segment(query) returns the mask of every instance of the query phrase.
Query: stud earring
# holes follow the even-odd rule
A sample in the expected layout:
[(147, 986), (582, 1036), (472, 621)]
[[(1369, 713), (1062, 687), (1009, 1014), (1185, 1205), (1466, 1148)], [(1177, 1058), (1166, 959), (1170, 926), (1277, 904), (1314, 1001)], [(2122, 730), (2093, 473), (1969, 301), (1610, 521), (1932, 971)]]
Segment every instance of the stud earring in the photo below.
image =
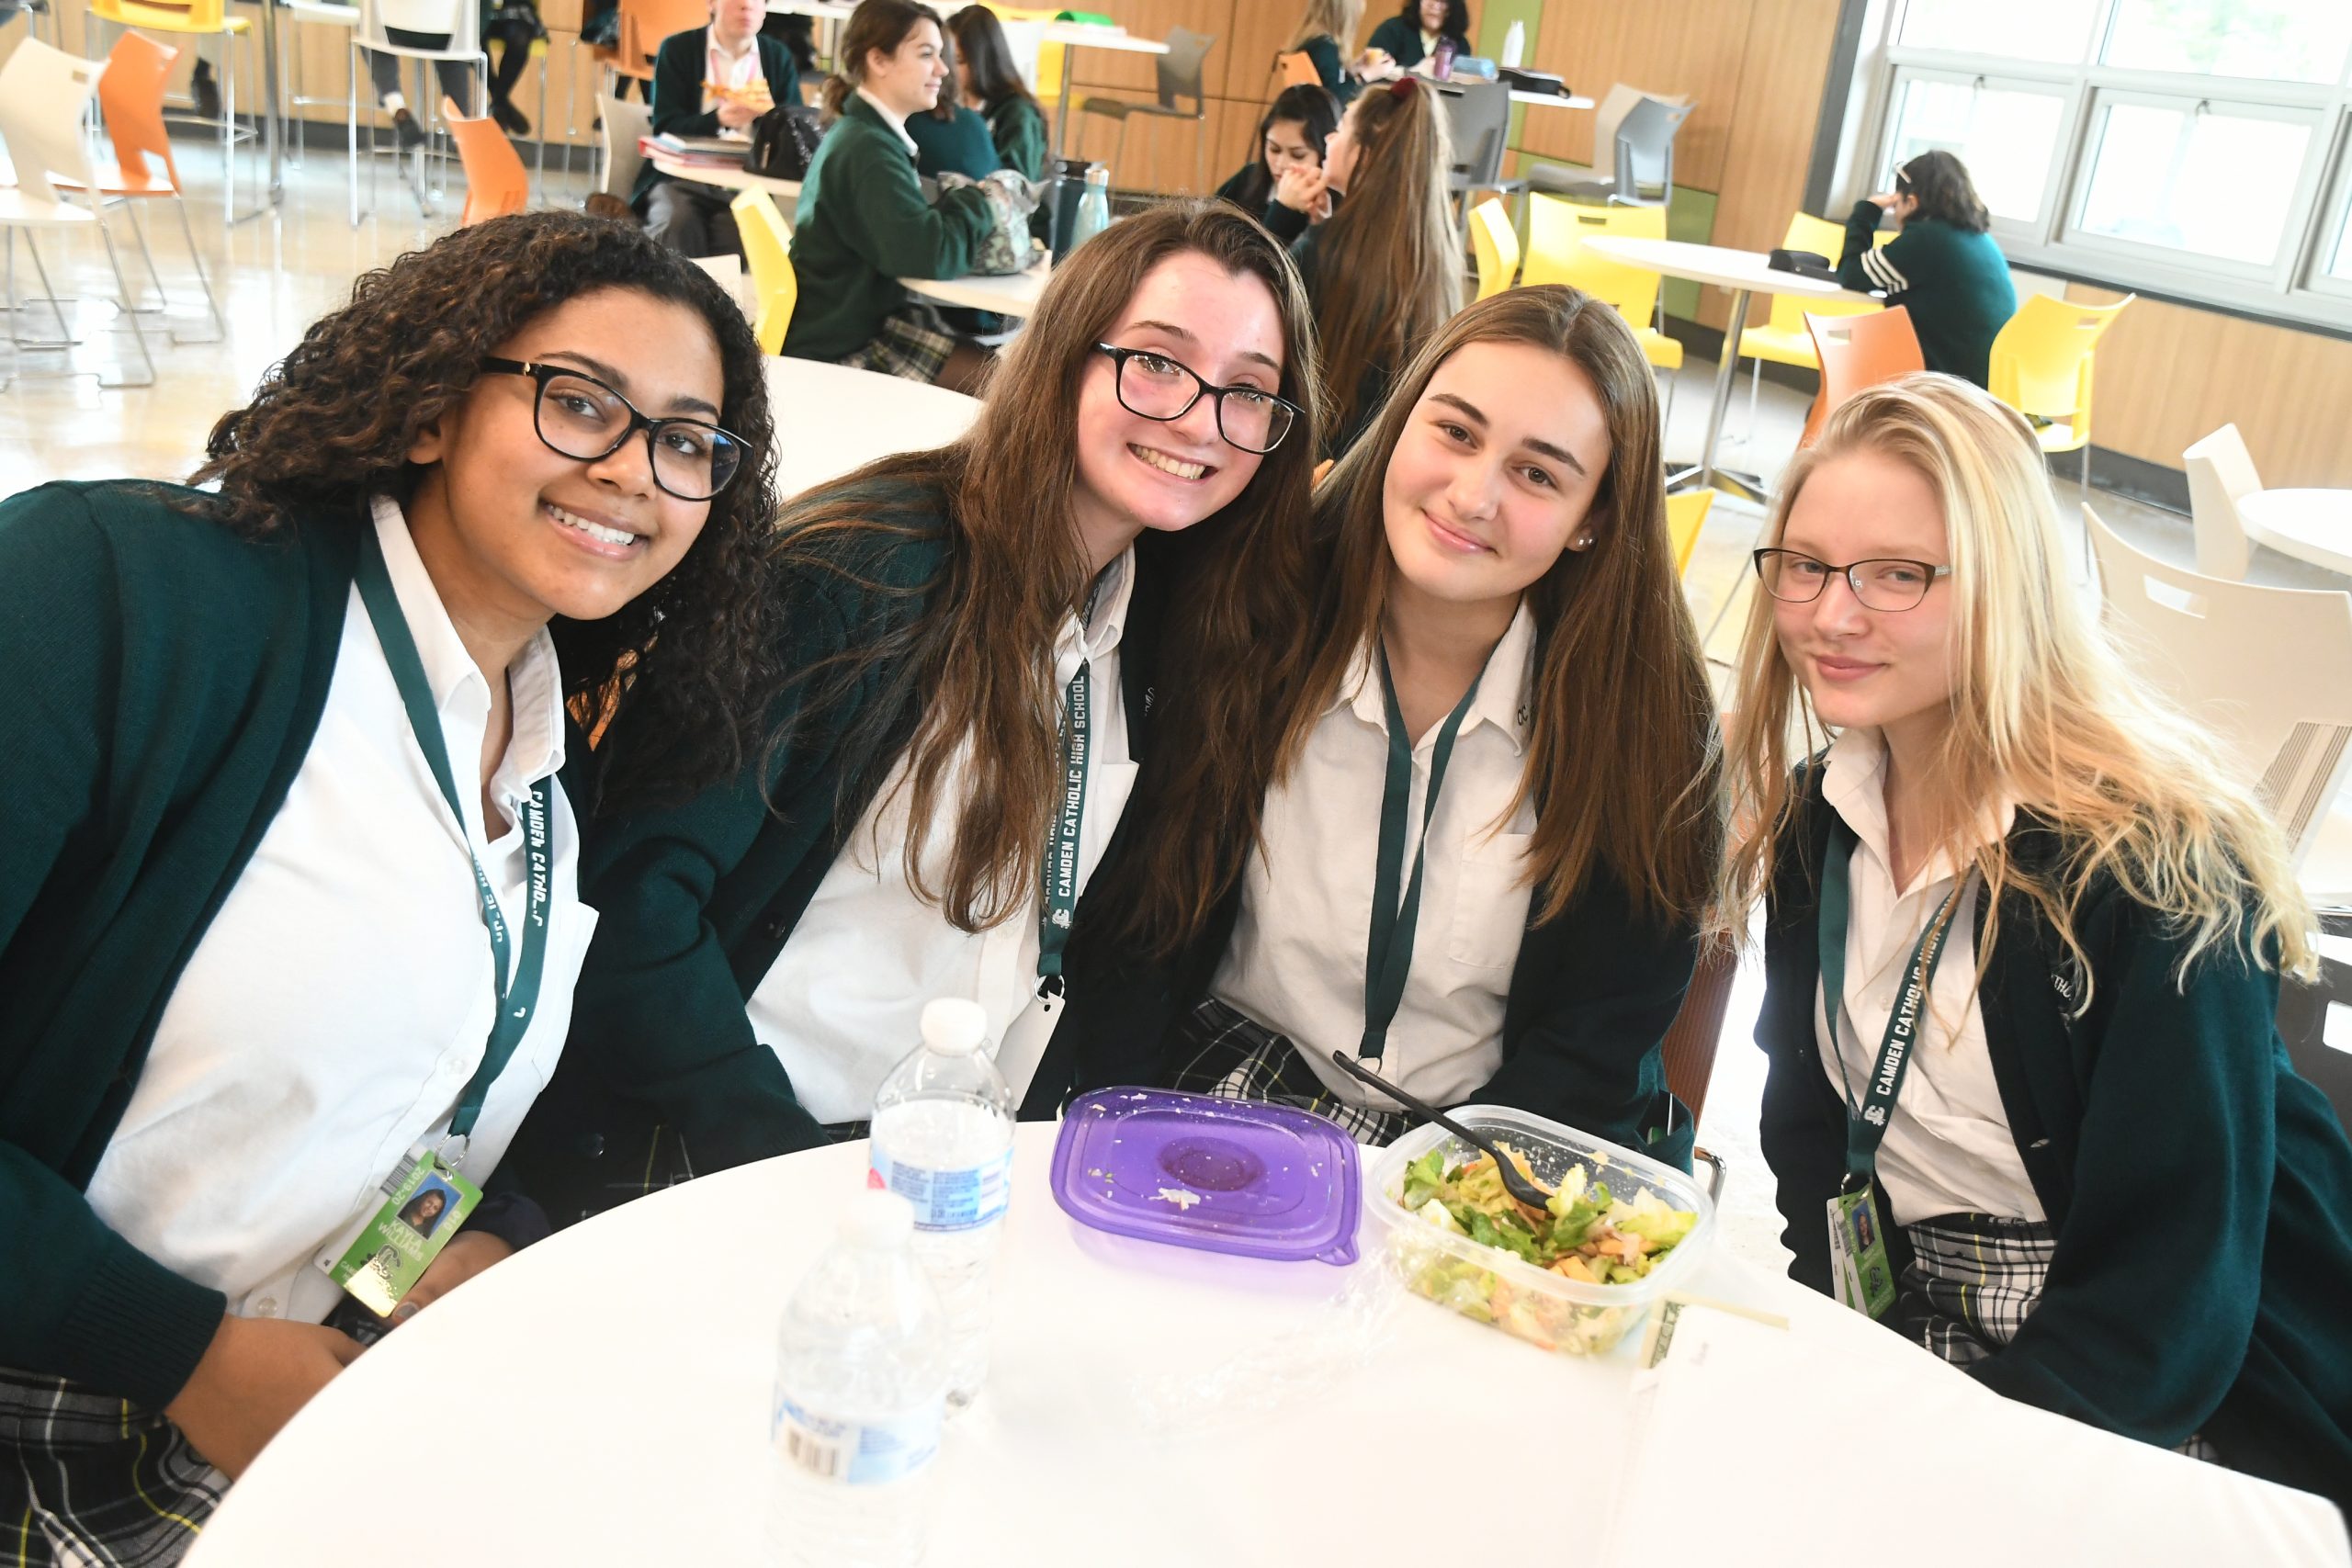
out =
[(1593, 542), (1593, 536), (1588, 533), (1578, 536), (1575, 541), (1575, 547), (1581, 549), (1589, 547)]

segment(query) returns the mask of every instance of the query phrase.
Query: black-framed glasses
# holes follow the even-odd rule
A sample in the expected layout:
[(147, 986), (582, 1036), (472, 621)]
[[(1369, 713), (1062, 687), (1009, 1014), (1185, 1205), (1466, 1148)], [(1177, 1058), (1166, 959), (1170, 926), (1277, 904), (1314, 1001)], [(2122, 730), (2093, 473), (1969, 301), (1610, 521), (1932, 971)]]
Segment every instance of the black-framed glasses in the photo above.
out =
[(637, 431), (644, 430), (652, 478), (659, 488), (682, 501), (705, 501), (714, 498), (740, 472), (748, 445), (739, 437), (708, 422), (686, 418), (648, 416), (599, 378), (571, 367), (489, 356), (480, 363), (483, 372), (526, 376), (537, 383), (534, 426), (544, 446), (564, 457), (592, 462), (612, 455)]
[(1095, 349), (1114, 359), (1117, 398), (1124, 408), (1141, 417), (1164, 422), (1182, 418), (1204, 394), (1214, 399), (1218, 433), (1230, 445), (1250, 453), (1266, 454), (1278, 446), (1305, 411), (1296, 404), (1261, 389), (1243, 386), (1216, 387), (1181, 362), (1159, 353), (1097, 343)]
[(1758, 548), (1751, 556), (1765, 591), (1779, 601), (1805, 604), (1818, 599), (1833, 577), (1843, 575), (1856, 600), (1866, 608), (1883, 612), (1903, 612), (1918, 606), (1936, 580), (1951, 575), (1952, 568), (1913, 559), (1877, 558), (1834, 566), (1792, 549)]

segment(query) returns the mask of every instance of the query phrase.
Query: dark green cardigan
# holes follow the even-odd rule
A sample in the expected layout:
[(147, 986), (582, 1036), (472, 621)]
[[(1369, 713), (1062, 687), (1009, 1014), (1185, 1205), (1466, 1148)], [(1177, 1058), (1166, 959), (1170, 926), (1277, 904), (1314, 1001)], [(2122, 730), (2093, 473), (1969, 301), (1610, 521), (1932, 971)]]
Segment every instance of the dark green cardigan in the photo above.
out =
[(297, 527), (265, 544), (173, 509), (199, 499), (174, 486), (59, 483), (0, 502), (0, 1365), (69, 1378), (157, 1407), (176, 1396), (227, 1310), (222, 1294), (170, 1272), (104, 1225), (82, 1195), (121, 1117), (178, 976), (284, 798), (311, 742), (332, 679), (356, 558), (356, 527)]
[(1049, 151), (1049, 139), (1045, 117), (1037, 105), (1025, 96), (1014, 93), (988, 107), (985, 114), (991, 139), (1003, 167), (1013, 169), (1033, 182), (1044, 179)]
[(944, 120), (930, 113), (917, 113), (907, 119), (908, 133), (917, 145), (918, 175), (934, 177), (943, 173), (961, 174), (978, 180), (1003, 166), (986, 121), (977, 111), (956, 105), (951, 118)]
[(874, 107), (854, 94), (819, 147), (797, 201), (791, 252), (798, 285), (798, 301), (787, 330), (782, 352), (798, 357), (839, 361), (876, 338), (884, 319), (907, 299), (898, 278), (952, 279), (967, 273), (993, 220), (986, 196), (973, 186), (943, 192), (935, 205), (924, 202), (913, 156)]
[(1927, 369), (1956, 375), (1980, 387), (1986, 385), (1990, 347), (1996, 334), (2018, 309), (2012, 276), (1996, 242), (1987, 233), (1967, 231), (1934, 219), (1914, 219), (1882, 247), (1873, 243), (1883, 212), (1875, 203), (1858, 200), (1848, 221), (1838, 281), (1852, 290), (1884, 293), (1887, 305), (1906, 307)]
[(1339, 42), (1326, 33), (1299, 45), (1317, 70), (1322, 84), (1344, 107), (1363, 91), (1363, 84), (1347, 74)]
[[(1370, 38), (1368, 47), (1383, 49), (1393, 57), (1400, 70), (1409, 72), (1426, 57), (1421, 30), (1416, 22), (1400, 16), (1392, 16), (1380, 23)], [(1470, 55), (1473, 51), (1468, 41), (1457, 34), (1442, 34), (1453, 39), (1457, 57)]]
[[(2352, 1145), (2320, 1092), (2293, 1071), (2275, 1027), (2278, 979), (2234, 953), (2200, 957), (2183, 992), (2173, 980), (2184, 944), (2141, 907), (2109, 887), (2093, 890), (2076, 921), (2093, 984), (2087, 1012), (2069, 1016), (2082, 987), (2048, 924), (2022, 897), (2005, 900), (1980, 998), (1996, 1084), (2020, 1156), (2058, 1241), (2042, 1299), (2014, 1341), (1967, 1370), (1997, 1393), (2167, 1448), (2200, 1431), (2231, 1466), (2352, 1505)], [(1843, 1174), (1845, 1111), (1818, 1058), (1814, 1021), (1819, 975), (1815, 887), (1834, 813), (1811, 785), (1769, 899), (1766, 995), (1756, 1037), (1770, 1059), (1760, 1129), (1799, 1281), (1829, 1291), (1825, 1206)], [(2048, 868), (2061, 852), (2056, 835), (2022, 816), (2010, 841), (2021, 867)], [(1899, 1269), (1909, 1257), (1902, 1230), (1887, 1228), (1890, 1257)]]
[[(703, 85), (707, 64), (707, 27), (678, 33), (664, 40), (657, 52), (651, 91), (651, 132), (686, 137), (715, 137), (722, 130), (716, 111), (702, 109)], [(800, 104), (797, 63), (782, 40), (764, 35), (753, 36), (763, 73), (775, 103), (781, 107)], [(637, 202), (658, 183), (669, 179), (649, 161), (641, 166), (630, 196)], [(704, 186), (715, 198), (726, 195), (715, 187)]]

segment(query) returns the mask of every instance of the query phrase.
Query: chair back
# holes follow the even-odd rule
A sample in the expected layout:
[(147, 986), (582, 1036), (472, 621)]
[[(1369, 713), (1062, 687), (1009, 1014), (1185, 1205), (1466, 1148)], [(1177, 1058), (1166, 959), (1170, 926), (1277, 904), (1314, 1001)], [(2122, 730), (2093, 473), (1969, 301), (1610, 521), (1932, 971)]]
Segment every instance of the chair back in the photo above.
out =
[(2217, 736), (2273, 810), (2296, 862), (2307, 855), (2330, 805), (2352, 769), (2352, 592), (2272, 588), (2205, 576), (2158, 559), (2128, 544), (2086, 504), (2084, 515), (2097, 553), (2109, 627), (2132, 647), (2135, 665)]
[(1666, 211), (1663, 207), (1606, 208), (1571, 202), (1538, 193), (1530, 197), (1530, 234), (1521, 281), (1528, 286), (1558, 282), (1583, 290), (1615, 308), (1637, 332), (1649, 326), (1662, 283), (1659, 274), (1592, 252), (1583, 242), (1586, 238), (1609, 233), (1652, 239), (1666, 238)]
[(604, 177), (599, 190), (626, 199), (629, 197), (645, 159), (639, 146), (640, 139), (650, 133), (650, 108), (649, 104), (599, 94), (596, 100), (602, 125), (597, 133), (605, 143)]
[(1799, 447), (1809, 447), (1818, 437), (1831, 412), (1866, 387), (1925, 369), (1922, 350), (1905, 307), (1894, 307), (1865, 315), (1806, 315), (1823, 382), (1800, 439)]
[(1710, 513), (1716, 491), (1710, 488), (1696, 488), (1669, 493), (1665, 500), (1669, 535), (1678, 576), (1686, 574), (1698, 537)]
[(1690, 105), (1679, 105), (1645, 96), (1630, 107), (1614, 130), (1613, 199), (1622, 202), (1641, 202), (1643, 186), (1657, 186), (1660, 191), (1659, 201), (1670, 201), (1672, 192), (1673, 144), (1679, 127), (1690, 114)]
[(1996, 336), (1989, 353), (1988, 390), (2021, 412), (2074, 424), (2079, 435), (2086, 428), (2090, 401), (2092, 357), (2096, 344), (2133, 297), (2105, 306), (2075, 304), (2043, 294), (2031, 294)]
[(2236, 426), (2229, 423), (2185, 449), (2184, 457), (2192, 512), (2198, 571), (2205, 576), (2242, 581), (2250, 565), (2251, 547), (2237, 506), (2240, 500), (2263, 489), (2258, 472)]
[(1167, 37), (1168, 52), (1155, 58), (1159, 104), (1163, 109), (1177, 110), (1179, 97), (1191, 100), (1193, 114), (1204, 116), (1205, 107), (1204, 77), (1205, 57), (1216, 41), (1216, 35), (1199, 34), (1182, 27), (1171, 27)]
[(797, 276), (790, 258), (791, 229), (767, 191), (749, 188), (737, 195), (730, 203), (745, 255), (748, 259), (754, 294), (753, 330), (763, 354), (778, 354), (797, 300)]
[(1449, 122), (1449, 135), (1455, 159), (1453, 184), (1459, 189), (1492, 188), (1500, 178), (1510, 110), (1510, 87), (1499, 82), (1445, 86), (1437, 91)]
[(1311, 57), (1304, 50), (1279, 53), (1275, 60), (1275, 73), (1279, 79), (1279, 88), (1306, 85), (1320, 85), (1321, 76)]
[(748, 280), (742, 261), (736, 254), (728, 254), (690, 258), (694, 264), (718, 284), (749, 320), (753, 307), (747, 286)]
[[(361, 0), (356, 39), (370, 49), (414, 58), (472, 59), (481, 53), (481, 8), (476, 0)], [(392, 42), (385, 29), (389, 27), (421, 34), (447, 36), (448, 43), (438, 50)]]
[[(1773, 295), (1768, 324), (1778, 333), (1804, 333), (1805, 315), (1871, 314), (1883, 308), (1875, 301), (1821, 299), (1794, 295)], [(1784, 240), (1784, 248), (1826, 255), (1834, 265), (1841, 254), (1844, 240), (1844, 226), (1800, 211), (1792, 216)]]
[(1615, 150), (1619, 127), (1631, 109), (1646, 96), (1640, 89), (1621, 82), (1611, 85), (1595, 108), (1591, 160), (1595, 178), (1603, 181), (1613, 180), (1615, 173)]
[(1472, 209), (1470, 228), (1478, 276), (1477, 299), (1485, 299), (1510, 287), (1521, 265), (1521, 246), (1506, 201), (1494, 196)]
[(1724, 943), (1708, 943), (1702, 950), (1695, 965), (1680, 1006), (1662, 1042), (1663, 1065), (1669, 1090), (1689, 1108), (1694, 1123), (1700, 1120), (1706, 1100), (1737, 968), (1736, 953)]
[(104, 10), (93, 0), (92, 13), (125, 26), (193, 34), (215, 34), (229, 29), (223, 0), (109, 0)]
[(710, 18), (707, 0), (618, 0), (618, 62), (612, 67), (619, 73), (644, 80), (651, 79), (654, 58), (664, 40), (674, 34), (706, 26)]
[(464, 118), (456, 103), (444, 96), (441, 110), (458, 148), (468, 187), (458, 227), (469, 227), (491, 218), (525, 211), (528, 202), (528, 174), (512, 143), (493, 119)]
[(101, 115), (110, 137), (121, 179), (127, 186), (146, 186), (153, 177), (153, 159), (160, 164), (165, 179), (174, 192), (181, 189), (164, 119), (164, 98), (167, 81), (179, 51), (135, 32), (123, 32), (109, 50), (106, 70), (96, 87)]
[(0, 142), (14, 168), (19, 194), (29, 205), (71, 206), (51, 182), (52, 175), (75, 183), (87, 194), (91, 209), (99, 205), (98, 186), (80, 130), (106, 64), (79, 59), (28, 36), (19, 42), (0, 70)]

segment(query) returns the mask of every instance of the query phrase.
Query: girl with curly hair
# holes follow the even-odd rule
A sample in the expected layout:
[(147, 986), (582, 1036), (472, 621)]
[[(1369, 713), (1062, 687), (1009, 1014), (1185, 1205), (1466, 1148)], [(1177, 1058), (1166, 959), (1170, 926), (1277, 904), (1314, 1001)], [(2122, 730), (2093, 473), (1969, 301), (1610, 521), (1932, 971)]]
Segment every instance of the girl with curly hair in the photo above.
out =
[[(368, 276), (213, 432), (196, 489), (132, 481), (43, 485), (0, 505), (0, 1514), (36, 1518), (31, 1561), (168, 1561), (233, 1477), (359, 1347), (328, 1325), (340, 1292), (312, 1260), (373, 1211), (404, 1152), (427, 1152), (476, 1185), (490, 1177), (562, 1045), (594, 916), (575, 890), (582, 821), (695, 790), (741, 763), (768, 641), (754, 567), (773, 506), (763, 361), (740, 310), (698, 269), (626, 226), (546, 212), (480, 224)], [(400, 1309), (408, 1312), (545, 1230), (532, 1205), (492, 1194)], [(639, 741), (626, 760), (591, 756), (569, 715), (626, 717)]]

